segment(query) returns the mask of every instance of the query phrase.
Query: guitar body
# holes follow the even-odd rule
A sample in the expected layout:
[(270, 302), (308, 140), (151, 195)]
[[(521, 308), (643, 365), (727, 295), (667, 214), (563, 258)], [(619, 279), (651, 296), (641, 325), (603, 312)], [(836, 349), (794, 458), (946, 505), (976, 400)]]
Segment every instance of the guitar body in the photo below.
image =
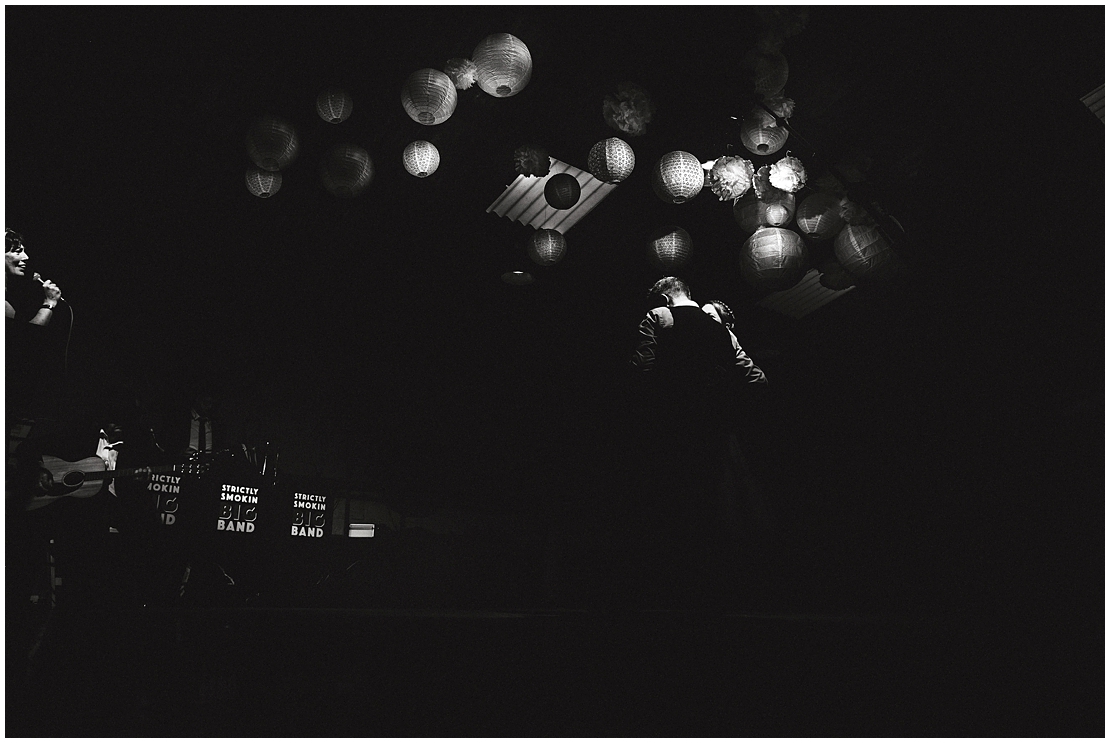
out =
[(54, 498), (65, 497), (88, 498), (96, 495), (105, 485), (104, 474), (107, 470), (106, 464), (101, 458), (94, 456), (72, 462), (44, 455), (42, 459), (44, 468), (50, 472), (53, 480), (45, 496)]

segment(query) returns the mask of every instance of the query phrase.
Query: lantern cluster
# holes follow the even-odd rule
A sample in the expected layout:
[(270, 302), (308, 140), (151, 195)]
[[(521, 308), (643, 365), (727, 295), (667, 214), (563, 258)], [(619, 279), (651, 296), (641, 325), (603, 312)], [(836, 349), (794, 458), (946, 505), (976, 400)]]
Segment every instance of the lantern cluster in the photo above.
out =
[(255, 166), (246, 172), (246, 184), (251, 193), (262, 198), (268, 198), (280, 189), (282, 180), (280, 171), (290, 165), (296, 158), (299, 152), (299, 139), (295, 129), (285, 120), (272, 116), (264, 116), (256, 121), (249, 129), (246, 139), (247, 154)]

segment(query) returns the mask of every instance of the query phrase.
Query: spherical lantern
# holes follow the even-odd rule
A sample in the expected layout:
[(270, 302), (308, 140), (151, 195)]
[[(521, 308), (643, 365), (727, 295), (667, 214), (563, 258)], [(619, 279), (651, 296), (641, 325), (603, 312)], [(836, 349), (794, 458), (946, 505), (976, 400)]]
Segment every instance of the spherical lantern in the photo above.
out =
[(816, 192), (805, 198), (798, 207), (796, 219), (796, 223), (800, 231), (804, 236), (817, 240), (825, 240), (835, 237), (843, 226), (844, 222), (840, 215), (840, 201), (838, 197), (827, 192)]
[(597, 143), (591, 148), (588, 157), (588, 169), (593, 176), (606, 183), (619, 183), (627, 178), (633, 171), (635, 164), (635, 155), (630, 145), (619, 138), (613, 137)]
[(664, 271), (668, 271), (685, 265), (690, 259), (692, 255), (692, 239), (688, 232), (678, 226), (667, 226), (657, 230), (650, 235), (648, 242), (648, 258), (654, 266)]
[(742, 62), (742, 66), (747, 72), (754, 91), (757, 95), (768, 97), (777, 96), (783, 89), (787, 82), (789, 74), (789, 68), (786, 58), (781, 52), (752, 49), (745, 57)]
[(550, 229), (542, 229), (534, 233), (528, 245), (528, 255), (535, 263), (541, 266), (552, 266), (561, 260), (566, 253), (567, 245), (565, 238), (560, 232)]
[(373, 175), (373, 164), (367, 152), (358, 146), (347, 144), (341, 144), (331, 149), (325, 157), (321, 165), (321, 178), (328, 191), (334, 195), (345, 198), (353, 197), (363, 190), (369, 183)]
[(569, 173), (564, 172), (553, 175), (549, 178), (544, 190), (544, 195), (548, 204), (556, 209), (569, 209), (577, 203), (581, 194), (581, 187), (575, 177)]
[(280, 188), (282, 180), (281, 173), (276, 171), (269, 171), (258, 168), (253, 168), (246, 171), (246, 184), (251, 193), (261, 198), (268, 198), (277, 192)]
[(897, 265), (892, 246), (875, 225), (847, 225), (838, 234), (834, 243), (834, 254), (838, 262), (856, 278), (881, 279), (887, 276), (896, 269)]
[(475, 78), (480, 88), (491, 95), (501, 98), (513, 96), (520, 92), (529, 82), (532, 71), (532, 60), (527, 46), (520, 40), (508, 33), (496, 33), (488, 36), (477, 45), (471, 58), (476, 67)]
[(412, 73), (407, 79), (402, 89), (402, 104), (409, 116), (418, 123), (429, 126), (444, 123), (453, 113), (457, 104), (457, 91), (455, 85), (447, 74), (441, 71), (429, 68), (425, 68)]
[(286, 122), (275, 117), (268, 116), (260, 119), (252, 126), (247, 136), (247, 148), (250, 158), (258, 167), (268, 171), (277, 171), (289, 165), (296, 157), (299, 149), (298, 138), (294, 128)]
[(316, 105), (318, 113), (323, 120), (330, 123), (341, 123), (349, 117), (353, 109), (353, 102), (351, 98), (344, 90), (332, 88), (321, 92), (318, 96)]
[(786, 290), (798, 283), (806, 273), (807, 255), (804, 243), (798, 234), (786, 229), (775, 227), (761, 227), (742, 246), (740, 257), (741, 276), (755, 288), (771, 292)]
[(781, 227), (786, 226), (794, 215), (796, 200), (793, 194), (782, 192), (760, 199), (753, 192), (749, 193), (734, 204), (733, 213), (735, 220), (745, 233), (753, 233), (761, 227)]
[(653, 187), (657, 195), (666, 202), (676, 204), (683, 203), (697, 196), (705, 184), (705, 173), (699, 160), (690, 153), (682, 151), (673, 151), (663, 156), (656, 165), (653, 172)]
[(761, 108), (756, 108), (749, 112), (740, 123), (740, 140), (744, 147), (755, 155), (770, 155), (779, 151), (785, 144), (789, 136), (788, 130), (778, 125), (774, 116)]
[(419, 178), (427, 177), (436, 171), (440, 163), (440, 155), (438, 149), (430, 142), (419, 140), (408, 144), (403, 151), (403, 164), (407, 172)]

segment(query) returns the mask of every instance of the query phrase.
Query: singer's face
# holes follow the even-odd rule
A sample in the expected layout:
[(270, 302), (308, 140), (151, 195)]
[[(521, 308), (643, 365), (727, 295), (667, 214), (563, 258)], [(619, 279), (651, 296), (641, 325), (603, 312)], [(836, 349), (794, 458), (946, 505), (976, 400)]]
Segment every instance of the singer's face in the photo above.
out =
[(18, 245), (7, 250), (6, 255), (6, 264), (8, 275), (24, 276), (28, 260), (28, 256), (22, 244)]

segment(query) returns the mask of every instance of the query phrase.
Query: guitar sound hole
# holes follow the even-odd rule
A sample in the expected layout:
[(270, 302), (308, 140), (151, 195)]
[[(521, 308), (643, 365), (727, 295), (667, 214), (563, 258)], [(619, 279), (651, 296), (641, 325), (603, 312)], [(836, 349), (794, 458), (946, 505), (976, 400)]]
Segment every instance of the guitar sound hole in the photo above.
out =
[(77, 471), (70, 471), (64, 476), (62, 482), (66, 487), (79, 487), (84, 481), (84, 473)]

